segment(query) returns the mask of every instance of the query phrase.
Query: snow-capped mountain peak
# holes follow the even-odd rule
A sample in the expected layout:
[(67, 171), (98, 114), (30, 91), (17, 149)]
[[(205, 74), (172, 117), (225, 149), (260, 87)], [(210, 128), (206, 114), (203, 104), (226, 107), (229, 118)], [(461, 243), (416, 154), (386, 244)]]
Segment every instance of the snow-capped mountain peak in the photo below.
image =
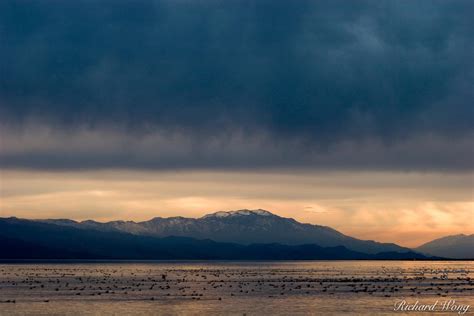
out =
[(275, 216), (275, 215), (268, 211), (261, 209), (254, 210), (242, 209), (244, 210), (230, 211), (221, 211), (210, 214), (208, 214), (202, 217), (203, 218), (222, 218), (236, 216), (247, 216), (251, 215), (268, 216)]

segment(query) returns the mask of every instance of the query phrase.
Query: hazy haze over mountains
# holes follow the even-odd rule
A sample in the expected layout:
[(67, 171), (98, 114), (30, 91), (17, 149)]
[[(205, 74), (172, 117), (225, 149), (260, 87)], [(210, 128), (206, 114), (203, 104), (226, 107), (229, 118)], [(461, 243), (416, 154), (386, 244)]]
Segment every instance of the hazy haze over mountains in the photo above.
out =
[[(65, 219), (55, 219), (41, 220), (44, 222), (84, 229), (91, 229), (106, 232), (122, 232), (140, 236), (165, 237), (173, 236), (200, 239), (210, 239), (217, 242), (235, 243), (245, 245), (257, 243), (265, 244), (274, 243), (289, 245), (313, 244), (323, 247), (333, 247), (342, 246), (353, 251), (370, 254), (376, 254), (382, 252), (405, 252), (411, 249), (392, 243), (382, 243), (370, 240), (361, 240), (343, 234), (338, 231), (326, 226), (301, 223), (291, 218), (281, 217), (263, 209), (251, 210), (244, 209), (235, 211), (222, 211), (205, 215), (199, 218), (171, 217), (167, 218), (157, 217), (147, 221), (138, 222), (130, 221), (113, 221), (104, 223), (91, 220), (86, 220), (81, 222)], [(460, 235), (439, 238), (414, 249), (414, 250), (430, 256), (461, 259), (466, 258), (474, 258), (474, 235)]]
[(425, 254), (445, 257), (461, 259), (465, 258), (474, 259), (474, 234), (468, 235), (460, 234), (458, 235), (448, 236), (437, 239), (424, 244), (417, 248), (415, 250)]
[(89, 220), (80, 222), (68, 220), (46, 220), (46, 222), (88, 229), (93, 229), (103, 231), (125, 232), (137, 235), (160, 237), (174, 236), (189, 237), (200, 239), (209, 239), (220, 242), (229, 242), (242, 244), (263, 243), (277, 243), (290, 245), (315, 244), (324, 247), (343, 246), (351, 250), (374, 254), (389, 251), (405, 251), (409, 250), (395, 244), (361, 240), (347, 236), (329, 227), (300, 223), (293, 219), (281, 217), (264, 210), (237, 210), (239, 211), (220, 212), (209, 214), (197, 219), (192, 218), (176, 217), (165, 218), (157, 217), (150, 220), (141, 222), (125, 221), (115, 221), (102, 223)]
[[(309, 243), (297, 245), (289, 245), (278, 243), (253, 243), (248, 245), (226, 242), (218, 242), (208, 239), (201, 239), (171, 236), (161, 237), (125, 232), (114, 228), (104, 229), (97, 229), (87, 226), (91, 221), (80, 224), (70, 220), (58, 220), (40, 221), (12, 218), (0, 218), (0, 259), (14, 260), (33, 259), (105, 259), (138, 260), (359, 260), (382, 259), (386, 260), (417, 259), (427, 259), (427, 256), (409, 250), (401, 251), (383, 251), (375, 253), (356, 251), (343, 246), (322, 247), (313, 243)], [(207, 216), (213, 218), (221, 218), (247, 216), (274, 216), (269, 214), (257, 215), (251, 212), (245, 211), (245, 213), (231, 213), (227, 215), (221, 213), (217, 216)]]
[(281, 260), (304, 259), (320, 260), (344, 259), (413, 259), (442, 258), (465, 259), (474, 258), (473, 243), (474, 235), (460, 235), (444, 237), (425, 244), (413, 250), (391, 243), (382, 243), (374, 241), (357, 239), (343, 234), (329, 227), (302, 223), (290, 218), (281, 217), (263, 209), (253, 210), (244, 209), (235, 211), (222, 211), (195, 218), (176, 217), (164, 218), (158, 217), (143, 222), (123, 221), (100, 222), (89, 220), (79, 222), (68, 219), (50, 219), (32, 220), (13, 218), (0, 218), (0, 250), (4, 253), (0, 258), (35, 258), (130, 259), (218, 259)]

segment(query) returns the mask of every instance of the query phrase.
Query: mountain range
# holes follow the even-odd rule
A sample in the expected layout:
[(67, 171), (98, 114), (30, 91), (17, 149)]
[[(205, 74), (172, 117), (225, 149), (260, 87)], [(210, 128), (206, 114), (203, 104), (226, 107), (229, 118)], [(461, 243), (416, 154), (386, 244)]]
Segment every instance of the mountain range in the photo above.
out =
[(474, 259), (474, 234), (468, 235), (461, 234), (457, 235), (448, 236), (431, 241), (422, 245), (415, 249), (417, 251), (425, 254), (437, 256), (441, 256), (449, 258), (462, 259)]
[(342, 246), (355, 251), (372, 254), (394, 251), (401, 252), (410, 251), (410, 249), (389, 243), (380, 243), (368, 240), (361, 240), (347, 236), (329, 227), (309, 224), (300, 223), (293, 219), (281, 217), (264, 210), (243, 210), (215, 213), (206, 215), (200, 218), (171, 217), (167, 218), (156, 217), (148, 221), (139, 222), (127, 221), (114, 221), (103, 223), (89, 220), (80, 222), (69, 220), (46, 220), (42, 222), (84, 229), (92, 229), (107, 232), (123, 232), (137, 235), (159, 237), (177, 236), (201, 239), (209, 239), (219, 242), (228, 242), (247, 245), (257, 243), (278, 243), (288, 245), (315, 244), (324, 247)]
[[(321, 259), (425, 259), (433, 257), (431, 251), (413, 250), (390, 243), (381, 243), (369, 240), (362, 240), (347, 236), (329, 227), (300, 223), (293, 219), (281, 217), (264, 210), (241, 210), (214, 213), (196, 219), (180, 217), (163, 218), (159, 217), (144, 222), (122, 221), (114, 221), (103, 223), (89, 220), (80, 222), (66, 219), (31, 220), (12, 218), (0, 218), (0, 258), (7, 259), (36, 258), (115, 259), (217, 259), (264, 260)], [(437, 253), (436, 257), (444, 257)]]

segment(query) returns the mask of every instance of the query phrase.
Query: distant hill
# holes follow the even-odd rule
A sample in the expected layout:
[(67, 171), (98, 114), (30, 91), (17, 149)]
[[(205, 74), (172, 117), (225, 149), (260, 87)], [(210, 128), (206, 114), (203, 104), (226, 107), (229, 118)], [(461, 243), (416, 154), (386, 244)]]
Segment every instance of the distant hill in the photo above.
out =
[(383, 252), (404, 252), (412, 250), (390, 243), (383, 243), (367, 240), (360, 240), (343, 234), (329, 227), (302, 223), (290, 218), (281, 217), (264, 210), (237, 210), (239, 211), (219, 212), (207, 215), (197, 219), (193, 218), (176, 217), (166, 218), (157, 217), (150, 220), (141, 222), (125, 221), (115, 221), (104, 223), (89, 220), (81, 222), (77, 222), (69, 220), (46, 220), (42, 222), (85, 229), (92, 229), (107, 232), (124, 232), (136, 235), (159, 237), (177, 236), (201, 239), (209, 239), (220, 242), (228, 242), (246, 245), (256, 243), (276, 243), (288, 245), (314, 244), (324, 247), (342, 246), (353, 251), (372, 254)]
[(414, 250), (421, 252), (425, 254), (444, 257), (450, 258), (463, 259), (474, 259), (474, 234), (468, 235), (461, 234), (439, 238), (424, 244)]
[(364, 253), (350, 250), (342, 246), (328, 247), (322, 247), (314, 244), (292, 245), (283, 245), (278, 243), (245, 245), (233, 243), (217, 242), (210, 240), (202, 240), (186, 237), (157, 237), (132, 234), (124, 232), (79, 228), (64, 225), (12, 218), (0, 219), (0, 259), (136, 259), (171, 260), (341, 260), (364, 259), (426, 259), (427, 257), (411, 251), (403, 252), (387, 252), (375, 254)]

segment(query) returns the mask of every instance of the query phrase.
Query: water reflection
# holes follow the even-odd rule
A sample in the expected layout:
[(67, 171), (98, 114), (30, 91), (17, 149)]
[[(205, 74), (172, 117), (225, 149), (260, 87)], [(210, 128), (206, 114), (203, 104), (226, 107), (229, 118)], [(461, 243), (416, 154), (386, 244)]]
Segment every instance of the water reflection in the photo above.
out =
[(307, 262), (102, 262), (55, 264), (51, 263), (19, 264), (0, 264), (0, 297), (2, 314), (116, 314), (260, 314), (287, 314), (338, 313), (363, 314), (367, 313), (394, 314), (393, 307), (400, 300), (430, 304), (455, 299), (458, 303), (474, 305), (474, 282), (472, 278), (474, 263), (465, 261), (440, 262), (386, 261), (315, 261)]

